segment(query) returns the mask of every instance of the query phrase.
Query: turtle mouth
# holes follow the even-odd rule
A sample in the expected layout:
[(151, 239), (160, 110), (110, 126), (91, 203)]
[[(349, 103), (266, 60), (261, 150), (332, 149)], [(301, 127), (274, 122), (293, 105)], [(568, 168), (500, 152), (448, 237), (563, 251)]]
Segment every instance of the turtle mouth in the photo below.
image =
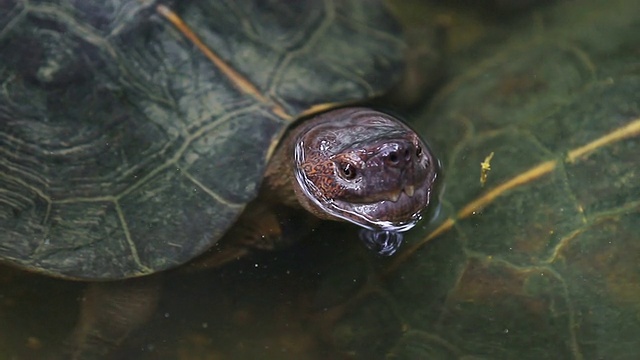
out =
[(373, 230), (400, 231), (406, 231), (413, 227), (421, 218), (422, 211), (430, 202), (431, 193), (428, 186), (405, 185), (402, 189), (398, 191), (379, 194), (376, 199), (361, 199), (358, 201), (334, 199), (330, 200), (326, 207), (334, 216), (368, 229)]
[(398, 192), (388, 194), (388, 199), (392, 201), (393, 202), (398, 202), (398, 201), (403, 194), (410, 198), (415, 194), (415, 186), (413, 185), (410, 185), (406, 186)]

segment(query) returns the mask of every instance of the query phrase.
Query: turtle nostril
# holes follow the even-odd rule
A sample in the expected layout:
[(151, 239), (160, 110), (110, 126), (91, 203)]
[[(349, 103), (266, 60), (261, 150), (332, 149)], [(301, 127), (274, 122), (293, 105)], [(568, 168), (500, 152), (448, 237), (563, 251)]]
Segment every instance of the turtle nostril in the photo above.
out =
[(409, 144), (402, 142), (395, 143), (389, 144), (387, 148), (383, 150), (380, 154), (386, 164), (389, 166), (396, 168), (405, 166), (413, 161), (414, 155), (416, 150), (413, 144)]
[(398, 156), (396, 152), (392, 152), (388, 154), (387, 159), (390, 163), (395, 164), (397, 164), (399, 160)]

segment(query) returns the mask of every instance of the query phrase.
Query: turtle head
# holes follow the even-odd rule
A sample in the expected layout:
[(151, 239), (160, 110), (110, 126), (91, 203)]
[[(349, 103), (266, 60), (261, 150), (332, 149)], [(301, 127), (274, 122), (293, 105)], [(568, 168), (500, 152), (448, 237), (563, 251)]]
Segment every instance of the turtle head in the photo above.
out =
[(298, 199), (305, 208), (323, 218), (348, 221), (371, 231), (396, 232), (406, 231), (415, 225), (430, 202), (439, 170), (438, 161), (433, 155), (425, 142), (414, 131), (401, 121), (387, 114), (364, 108), (346, 108), (327, 112), (305, 122), (301, 125), (293, 144), (294, 156), (294, 188)]

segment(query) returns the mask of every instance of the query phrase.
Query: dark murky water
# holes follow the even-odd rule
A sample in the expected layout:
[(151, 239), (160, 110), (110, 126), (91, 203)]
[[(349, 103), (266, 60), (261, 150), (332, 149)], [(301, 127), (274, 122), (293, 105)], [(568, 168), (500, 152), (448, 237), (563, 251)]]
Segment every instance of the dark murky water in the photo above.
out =
[[(452, 73), (463, 74), (431, 110), (419, 109), (411, 115), (419, 130), (435, 142), (448, 172), (440, 223), (420, 227), (410, 234), (401, 252), (391, 259), (379, 258), (367, 251), (357, 238), (357, 231), (348, 225), (326, 224), (304, 241), (283, 252), (264, 254), (229, 265), (223, 269), (192, 273), (169, 271), (159, 307), (152, 321), (134, 333), (116, 355), (119, 359), (304, 359), (367, 358), (420, 359), (428, 358), (633, 359), (640, 357), (640, 245), (638, 227), (640, 220), (638, 155), (640, 146), (640, 12), (635, 0), (619, 1), (569, 1), (555, 10), (517, 16), (532, 19), (512, 40), (493, 12), (463, 7), (455, 9), (437, 7), (424, 16), (413, 10), (402, 10), (410, 23), (423, 16), (450, 20), (454, 55), (467, 50), (494, 31), (502, 32), (490, 46), (540, 34), (553, 38), (522, 44), (522, 51), (500, 50), (509, 61), (487, 55), (486, 66), (474, 71), (465, 70), (473, 56), (456, 59)], [(44, 359), (63, 341), (75, 322), (84, 284), (46, 278), (2, 267), (0, 271), (0, 359)], [(548, 101), (552, 103), (525, 126), (516, 125), (518, 111), (502, 115), (515, 120), (513, 125), (474, 122), (473, 113), (497, 115), (482, 105), (495, 100), (495, 94), (508, 94), (496, 108), (527, 111)], [(485, 87), (488, 94), (470, 105), (450, 94), (459, 91), (470, 98), (478, 94), (469, 90), (482, 82), (483, 74), (499, 77), (500, 69), (512, 70), (512, 76)], [(556, 82), (547, 67), (534, 74), (525, 65), (529, 48), (541, 45), (540, 52), (530, 52), (541, 60), (557, 57), (557, 78), (568, 75), (571, 80)], [(498, 148), (486, 187), (478, 186), (479, 164), (493, 150)], [(572, 109), (556, 121), (544, 122), (565, 104)], [(448, 145), (467, 134), (472, 139), (460, 146)], [(443, 126), (429, 125), (445, 117), (451, 122)], [(576, 29), (585, 29), (582, 36), (568, 36)], [(578, 114), (575, 119), (563, 123), (569, 114)], [(548, 45), (556, 36), (560, 45)], [(562, 67), (565, 60), (576, 66)], [(568, 91), (554, 93), (559, 86)], [(548, 21), (551, 31), (543, 32)], [(460, 112), (446, 110), (451, 105)]]

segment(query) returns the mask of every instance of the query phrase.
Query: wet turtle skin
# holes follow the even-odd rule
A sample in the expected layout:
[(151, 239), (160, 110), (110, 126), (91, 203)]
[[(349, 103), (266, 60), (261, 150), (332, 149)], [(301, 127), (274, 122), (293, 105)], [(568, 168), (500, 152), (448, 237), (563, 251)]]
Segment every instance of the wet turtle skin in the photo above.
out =
[[(330, 340), (343, 352), (355, 358), (422, 359), (634, 359), (640, 356), (640, 181), (639, 164), (640, 142), (640, 10), (635, 1), (563, 2), (523, 19), (506, 41), (484, 43), (454, 60), (457, 74), (420, 116), (419, 132), (432, 135), (434, 148), (446, 168), (440, 218), (421, 232), (408, 237), (407, 246), (393, 259), (367, 267), (358, 255), (344, 255), (335, 263), (351, 265), (352, 270), (340, 268), (339, 276), (352, 275), (340, 282), (337, 274), (328, 278), (318, 297), (330, 299), (318, 314), (320, 326), (332, 329)], [(480, 182), (480, 164), (494, 152), (484, 186)]]
[[(289, 2), (183, 1), (173, 4), (133, 0), (129, 1), (9, 1), (0, 6), (0, 80), (0, 132), (2, 156), (0, 167), (0, 259), (18, 267), (58, 277), (89, 280), (126, 278), (148, 274), (180, 265), (202, 253), (227, 231), (250, 200), (256, 197), (266, 164), (285, 129), (301, 115), (325, 105), (368, 99), (385, 91), (401, 76), (404, 45), (398, 25), (381, 4), (365, 4), (355, 1)], [(192, 28), (198, 40), (188, 39), (179, 21)], [(230, 70), (213, 58), (231, 64)]]

